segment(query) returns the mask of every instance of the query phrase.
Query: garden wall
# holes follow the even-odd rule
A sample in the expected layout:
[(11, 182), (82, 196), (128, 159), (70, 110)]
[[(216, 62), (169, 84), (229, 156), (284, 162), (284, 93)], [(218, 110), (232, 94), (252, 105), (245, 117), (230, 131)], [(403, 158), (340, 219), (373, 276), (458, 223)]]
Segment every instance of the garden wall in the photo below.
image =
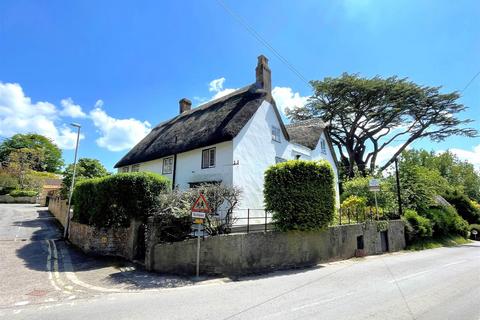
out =
[(36, 196), (30, 197), (13, 197), (7, 194), (8, 195), (0, 195), (0, 203), (28, 203), (32, 204), (36, 203)]
[(121, 228), (101, 229), (71, 221), (69, 233), (69, 241), (83, 251), (88, 254), (112, 256), (122, 257), (131, 260), (135, 259), (137, 242), (137, 230), (141, 223), (134, 220), (132, 220), (129, 228)]
[[(368, 255), (382, 253), (385, 249), (385, 242), (382, 251), (381, 229), (382, 225), (375, 222), (369, 222), (365, 224), (334, 226), (322, 231), (302, 232), (298, 231), (237, 234), (209, 237), (201, 240), (201, 249), (200, 270), (202, 274), (212, 274), (235, 275), (257, 273), (283, 269), (312, 266), (322, 262), (345, 259), (360, 255)], [(195, 239), (168, 244), (157, 244), (147, 251), (146, 265), (148, 269), (166, 273), (187, 274), (194, 274), (197, 244)], [(388, 251), (393, 252), (405, 248), (404, 223), (400, 220), (392, 220), (386, 227), (388, 242)], [(363, 236), (364, 250), (357, 250), (358, 239)]]
[(58, 197), (54, 198), (52, 196), (49, 200), (49, 204), (48, 207), (49, 211), (53, 214), (59, 223), (64, 227), (65, 227), (66, 219), (66, 212), (68, 208), (67, 204), (67, 200), (63, 200)]

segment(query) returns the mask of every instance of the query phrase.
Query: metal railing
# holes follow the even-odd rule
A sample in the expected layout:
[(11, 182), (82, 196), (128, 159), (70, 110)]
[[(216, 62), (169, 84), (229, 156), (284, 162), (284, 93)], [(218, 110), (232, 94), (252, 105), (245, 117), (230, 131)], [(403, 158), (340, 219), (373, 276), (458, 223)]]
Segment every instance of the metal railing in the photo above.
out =
[(367, 207), (367, 208), (351, 210), (352, 209), (345, 209), (339, 208), (337, 214), (335, 218), (337, 223), (340, 225), (345, 224), (349, 224), (362, 223), (367, 221), (382, 220), (399, 219), (400, 217), (397, 209), (389, 210), (386, 211), (384, 210), (377, 212), (375, 208), (371, 207)]

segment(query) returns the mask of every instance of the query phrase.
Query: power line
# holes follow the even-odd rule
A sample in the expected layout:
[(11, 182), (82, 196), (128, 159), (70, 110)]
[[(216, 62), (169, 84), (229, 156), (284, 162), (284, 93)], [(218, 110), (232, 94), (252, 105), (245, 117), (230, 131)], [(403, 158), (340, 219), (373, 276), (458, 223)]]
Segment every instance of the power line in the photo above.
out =
[(227, 6), (223, 0), (217, 0), (220, 6), (241, 25), (252, 35), (255, 39), (266, 47), (284, 63), (297, 77), (308, 85), (310, 86), (309, 81), (284, 57), (271, 45), (251, 26), (242, 17)]
[(463, 93), (474, 81), (477, 77), (478, 76), (480, 75), (480, 70), (467, 84), (460, 92), (461, 93)]

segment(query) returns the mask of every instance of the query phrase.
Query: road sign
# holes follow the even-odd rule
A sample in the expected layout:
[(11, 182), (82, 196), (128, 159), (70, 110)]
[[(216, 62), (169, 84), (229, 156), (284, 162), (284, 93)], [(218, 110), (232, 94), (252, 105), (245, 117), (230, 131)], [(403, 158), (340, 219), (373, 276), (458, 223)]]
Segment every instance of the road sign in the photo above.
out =
[(470, 232), (474, 235), (477, 235), (478, 233), (478, 231), (474, 229)]
[(378, 179), (370, 179), (369, 182), (369, 190), (375, 192), (381, 191), (380, 190), (380, 180)]
[(211, 210), (210, 209), (206, 200), (203, 194), (200, 194), (196, 201), (195, 202), (191, 210), (193, 212), (202, 212), (207, 213)]
[(203, 224), (204, 220), (199, 218), (195, 218), (197, 219), (194, 219), (193, 223), (196, 224)]
[(207, 213), (203, 212), (192, 211), (192, 218), (196, 219), (194, 218), (204, 219), (206, 215), (206, 214)]

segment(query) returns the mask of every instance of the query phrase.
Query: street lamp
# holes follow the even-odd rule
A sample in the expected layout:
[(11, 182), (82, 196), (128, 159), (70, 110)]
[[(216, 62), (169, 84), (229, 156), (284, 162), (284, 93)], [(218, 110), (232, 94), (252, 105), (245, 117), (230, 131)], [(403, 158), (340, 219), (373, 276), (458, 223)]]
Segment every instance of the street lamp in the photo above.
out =
[(71, 217), (70, 218), (71, 203), (73, 192), (75, 180), (76, 170), (77, 156), (78, 150), (81, 125), (77, 123), (71, 123), (71, 127), (72, 126), (77, 128), (77, 135), (75, 153), (74, 157), (74, 161), (73, 174), (71, 184), (69, 195), (68, 203), (68, 207), (66, 215), (66, 220), (64, 234), (64, 239), (68, 239), (69, 226)]

